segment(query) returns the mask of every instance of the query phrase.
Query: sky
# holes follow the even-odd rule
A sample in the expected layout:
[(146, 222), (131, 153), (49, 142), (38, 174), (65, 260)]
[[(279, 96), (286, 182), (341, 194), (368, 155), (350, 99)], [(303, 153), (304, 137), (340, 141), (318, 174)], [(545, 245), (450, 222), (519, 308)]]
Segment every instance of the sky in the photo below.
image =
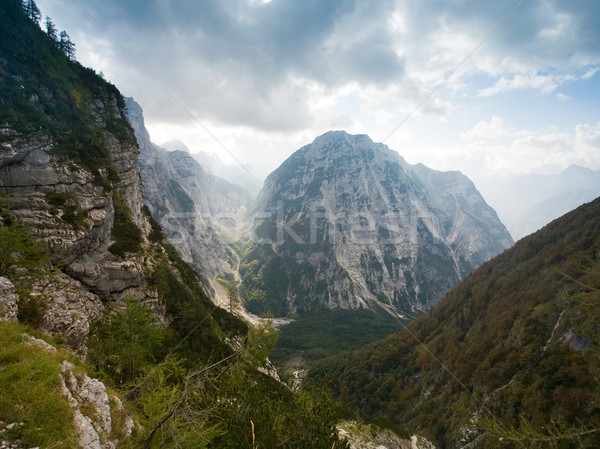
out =
[(50, 16), (59, 30), (66, 29), (76, 46), (76, 60), (100, 73), (141, 105), (152, 141), (158, 144), (178, 138), (192, 150), (216, 153), (226, 162), (246, 164), (257, 183), (295, 151), (329, 130), (345, 130), (354, 134), (365, 134), (399, 152), (410, 163), (422, 163), (437, 170), (461, 170), (482, 190), (493, 188), (494, 180), (521, 174), (559, 172), (574, 164), (600, 170), (600, 1), (594, 0), (129, 0), (36, 0), (42, 14)]

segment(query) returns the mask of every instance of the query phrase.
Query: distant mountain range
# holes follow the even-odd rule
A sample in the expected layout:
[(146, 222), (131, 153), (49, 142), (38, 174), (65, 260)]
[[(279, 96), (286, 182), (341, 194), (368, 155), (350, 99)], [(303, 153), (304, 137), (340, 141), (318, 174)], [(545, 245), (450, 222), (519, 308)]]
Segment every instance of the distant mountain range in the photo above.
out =
[(593, 170), (573, 165), (561, 173), (553, 175), (529, 175), (519, 176), (505, 181), (498, 184), (493, 191), (487, 192), (485, 196), (488, 201), (496, 210), (500, 218), (506, 225), (515, 240), (536, 231), (554, 219), (559, 217), (586, 202), (591, 201), (600, 195), (600, 170)]
[(180, 140), (174, 139), (160, 145), (160, 147), (170, 151), (181, 151), (190, 154), (202, 167), (208, 173), (243, 187), (250, 196), (255, 197), (262, 186), (262, 181), (253, 175), (253, 167), (248, 165), (241, 165), (237, 163), (227, 164), (216, 154), (208, 152), (193, 152)]
[[(127, 116), (134, 129), (140, 148), (138, 163), (143, 183), (144, 200), (150, 207), (153, 217), (160, 223), (169, 239), (176, 247), (186, 261), (194, 264), (203, 275), (212, 290), (211, 295), (215, 298), (215, 290), (221, 287), (213, 281), (217, 278), (231, 271), (230, 262), (232, 255), (227, 243), (227, 236), (234, 238), (236, 233), (241, 231), (245, 224), (245, 216), (250, 197), (243, 188), (206, 172), (197, 160), (190, 155), (189, 150), (179, 141), (171, 142), (169, 151), (152, 143), (145, 127), (142, 109), (132, 98), (126, 98)], [(225, 292), (217, 292), (224, 300)]]

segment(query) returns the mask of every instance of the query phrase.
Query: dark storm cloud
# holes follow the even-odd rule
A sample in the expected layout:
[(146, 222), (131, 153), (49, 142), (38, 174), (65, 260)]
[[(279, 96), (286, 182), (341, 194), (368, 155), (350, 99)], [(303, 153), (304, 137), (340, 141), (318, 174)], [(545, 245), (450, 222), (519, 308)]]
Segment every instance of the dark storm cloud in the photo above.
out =
[[(496, 30), (486, 43), (483, 51), (496, 53), (499, 59), (509, 57), (529, 65), (557, 67), (572, 64), (576, 58), (586, 58), (598, 62), (600, 55), (600, 2), (593, 0), (525, 0)], [(467, 32), (474, 37), (482, 39), (519, 3), (517, 0), (507, 1), (455, 0), (433, 0), (426, 2), (406, 2), (406, 12), (410, 14), (412, 31), (416, 33), (428, 34), (443, 26)]]
[[(269, 130), (303, 128), (311, 122), (305, 80), (331, 88), (356, 80), (362, 84), (383, 85), (400, 80), (404, 73), (404, 61), (392, 49), (393, 35), (389, 32), (386, 21), (393, 8), (390, 1), (357, 2), (350, 0), (275, 0), (267, 4), (239, 0), (175, 1), (138, 1), (94, 0), (87, 6), (155, 76), (167, 81), (172, 91), (188, 105), (202, 116), (209, 116), (224, 123), (245, 125)], [(167, 104), (171, 99), (165, 97), (144, 100), (148, 116), (171, 110), (171, 121), (186, 120), (186, 112)], [(118, 66), (133, 65), (132, 57), (127, 53), (117, 48)], [(130, 80), (119, 83), (127, 88), (142, 88), (139, 82)]]
[[(161, 80), (193, 112), (224, 124), (249, 126), (267, 130), (303, 129), (313, 121), (310, 109), (308, 83), (316, 84), (330, 90), (350, 82), (384, 88), (391, 85), (418, 83), (406, 69), (414, 59), (424, 61), (436, 58), (438, 49), (425, 46), (432, 35), (444, 29), (466, 33), (476, 41), (486, 36), (518, 1), (451, 0), (407, 1), (377, 0), (274, 0), (265, 4), (258, 0), (89, 0), (84, 4), (127, 47), (127, 52), (112, 41), (111, 72), (116, 74), (119, 87), (142, 102), (148, 117), (173, 122), (189, 121), (189, 115), (156, 85), (134, 60), (138, 58), (150, 72)], [(599, 62), (600, 22), (600, 2), (593, 0), (526, 0), (477, 52), (499, 62), (508, 59), (537, 70), (550, 70), (578, 59)], [(84, 11), (66, 0), (47, 0), (56, 3), (64, 2), (64, 9), (89, 21)], [(400, 31), (391, 29), (390, 19), (395, 12), (401, 17), (405, 27)]]

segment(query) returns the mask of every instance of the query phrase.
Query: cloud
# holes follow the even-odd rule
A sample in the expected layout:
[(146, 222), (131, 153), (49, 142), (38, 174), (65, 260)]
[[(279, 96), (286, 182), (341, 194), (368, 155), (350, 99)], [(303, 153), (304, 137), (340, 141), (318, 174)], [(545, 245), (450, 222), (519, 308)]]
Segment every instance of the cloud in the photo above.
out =
[(461, 134), (462, 138), (469, 141), (480, 140), (486, 141), (493, 140), (509, 135), (508, 131), (504, 127), (503, 121), (500, 117), (494, 116), (490, 118), (490, 122), (481, 121), (476, 124), (473, 128), (466, 132)]
[[(600, 169), (600, 122), (594, 125), (586, 124), (577, 125), (572, 132), (560, 132), (541, 134), (533, 134), (529, 132), (508, 133), (502, 126), (502, 120), (494, 116), (489, 123), (480, 122), (471, 130), (463, 135), (467, 140), (479, 139), (478, 140), (457, 145), (444, 150), (445, 164), (452, 165), (459, 161), (468, 161), (466, 165), (475, 170), (484, 170), (489, 173), (510, 175), (536, 173), (558, 173), (573, 164)], [(493, 142), (497, 136), (512, 137), (508, 142)], [(469, 173), (475, 177), (480, 177), (482, 173)]]
[[(517, 153), (537, 167), (545, 149), (555, 160), (569, 148), (588, 148), (594, 132), (582, 127), (578, 138), (589, 143), (575, 145), (575, 131), (562, 136), (530, 131), (524, 136), (506, 129), (495, 108), (506, 93), (525, 89), (547, 94), (546, 101), (571, 100), (559, 106), (578, 105), (578, 89), (561, 89), (570, 83), (594, 79), (600, 67), (600, 2), (592, 0), (526, 0), (507, 18), (515, 2), (484, 1), (340, 0), (177, 0), (88, 0), (84, 3), (61, 0), (36, 0), (44, 14), (52, 15), (60, 29), (66, 28), (77, 45), (81, 62), (101, 71), (127, 95), (133, 96), (143, 106), (148, 124), (170, 131), (199, 129), (194, 117), (218, 135), (228, 146), (247, 153), (250, 162), (258, 151), (276, 151), (273, 142), (307, 143), (329, 126), (384, 137), (436, 88), (432, 96), (397, 133), (426, 139), (446, 126), (436, 152), (461, 136), (464, 140), (447, 152), (492, 166), (523, 170), (525, 166), (514, 163)], [(564, 127), (559, 111), (546, 126)], [(477, 125), (465, 131), (464, 121)], [(169, 135), (164, 140), (183, 136)], [(287, 150), (298, 148), (289, 143)]]
[[(393, 36), (387, 23), (391, 5), (389, 1), (363, 2), (329, 0), (313, 1), (277, 0), (266, 3), (237, 0), (225, 1), (210, 0), (201, 2), (183, 1), (179, 2), (92, 0), (86, 6), (125, 45), (125, 49), (115, 42), (110, 52), (114, 55), (107, 70), (123, 90), (143, 103), (149, 117), (162, 115), (162, 121), (187, 122), (191, 119), (173, 100), (168, 92), (161, 92), (146, 71), (162, 81), (181, 102), (205, 119), (235, 126), (247, 126), (267, 130), (287, 131), (306, 128), (314, 120), (306, 100), (306, 85), (316, 82), (330, 89), (337, 89), (355, 81), (363, 85), (385, 86), (402, 80), (405, 74), (403, 58), (393, 49)], [(126, 79), (121, 72), (135, 72)], [(93, 52), (91, 43), (87, 48)]]
[(578, 80), (578, 77), (572, 74), (566, 75), (546, 75), (535, 73), (521, 73), (513, 75), (510, 79), (502, 77), (491, 87), (486, 88), (479, 90), (479, 96), (490, 96), (512, 90), (529, 88), (540, 91), (543, 94), (548, 94), (553, 92), (560, 86), (567, 82)]

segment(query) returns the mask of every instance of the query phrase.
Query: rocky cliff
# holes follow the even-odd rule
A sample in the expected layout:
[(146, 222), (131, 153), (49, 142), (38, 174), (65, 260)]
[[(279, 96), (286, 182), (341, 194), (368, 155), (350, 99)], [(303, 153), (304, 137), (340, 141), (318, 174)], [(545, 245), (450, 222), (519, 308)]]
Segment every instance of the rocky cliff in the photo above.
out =
[[(134, 140), (121, 141), (105, 129), (101, 130), (106, 144), (106, 148), (116, 170), (112, 180), (108, 180), (108, 169), (100, 167), (94, 172), (76, 159), (69, 158), (57, 150), (59, 144), (52, 135), (42, 133), (26, 136), (12, 129), (9, 124), (2, 129), (3, 140), (0, 144), (0, 194), (7, 198), (12, 214), (38, 238), (47, 243), (51, 251), (53, 263), (61, 266), (64, 273), (52, 287), (46, 287), (44, 293), (53, 297), (46, 319), (48, 330), (62, 329), (68, 344), (77, 349), (84, 349), (89, 319), (96, 316), (102, 308), (101, 301), (114, 301), (128, 293), (143, 300), (154, 295), (146, 289), (144, 274), (145, 265), (142, 255), (131, 252), (126, 259), (112, 252), (115, 242), (115, 199), (119, 204), (116, 212), (127, 217), (119, 219), (135, 229), (140, 243), (149, 229), (148, 221), (141, 213), (142, 199), (137, 162), (138, 151)], [(95, 113), (102, 119), (105, 110), (117, 106), (114, 97), (109, 104), (98, 102), (93, 105)]]
[(457, 172), (438, 172), (421, 165), (410, 166), (395, 152), (363, 135), (350, 135), (344, 132), (329, 132), (296, 152), (268, 177), (253, 212), (253, 242), (244, 257), (242, 268), (249, 308), (257, 312), (271, 311), (277, 314), (306, 310), (316, 305), (332, 308), (382, 308), (407, 314), (431, 308), (455, 284), (477, 266), (511, 245), (513, 240), (494, 212), (485, 202), (469, 179)]
[(175, 246), (186, 261), (193, 263), (218, 290), (219, 286), (212, 281), (224, 273), (231, 271), (231, 265), (236, 266), (235, 257), (226, 244), (236, 240), (244, 227), (246, 208), (249, 198), (242, 188), (207, 173), (189, 153), (184, 151), (167, 151), (152, 143), (145, 127), (142, 109), (132, 98), (126, 100), (128, 118), (133, 127), (140, 146), (139, 168), (143, 181), (143, 189), (144, 197), (155, 219), (160, 223), (169, 239)]

